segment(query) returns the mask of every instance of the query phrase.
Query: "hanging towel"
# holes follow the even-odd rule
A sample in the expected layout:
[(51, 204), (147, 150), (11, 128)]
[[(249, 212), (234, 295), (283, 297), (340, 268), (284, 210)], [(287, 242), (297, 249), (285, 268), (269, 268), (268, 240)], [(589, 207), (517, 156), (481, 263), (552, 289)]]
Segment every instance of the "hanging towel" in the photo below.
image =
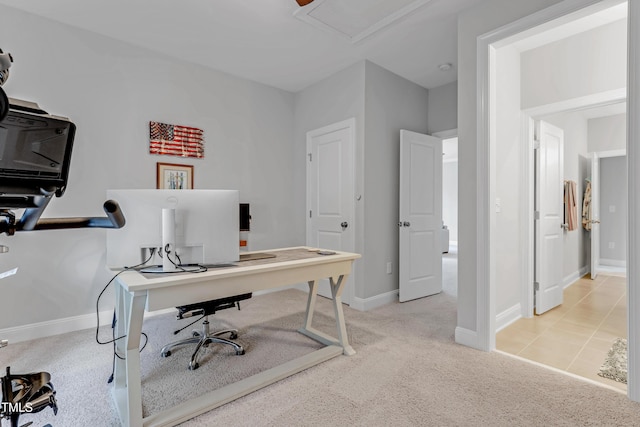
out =
[(568, 227), (568, 231), (572, 231), (578, 228), (578, 223), (577, 219), (576, 188), (576, 182), (568, 180), (564, 184), (564, 195), (565, 217), (565, 223)]
[(585, 230), (590, 231), (591, 229), (591, 183), (588, 179), (586, 182), (586, 186), (584, 194), (583, 202), (582, 217), (582, 225)]

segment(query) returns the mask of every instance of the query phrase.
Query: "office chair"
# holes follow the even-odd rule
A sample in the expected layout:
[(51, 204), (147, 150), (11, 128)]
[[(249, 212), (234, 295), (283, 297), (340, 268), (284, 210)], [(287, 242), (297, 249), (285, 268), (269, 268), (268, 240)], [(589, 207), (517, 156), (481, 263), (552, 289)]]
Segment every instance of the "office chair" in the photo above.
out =
[[(199, 351), (202, 347), (206, 347), (211, 343), (218, 343), (232, 346), (235, 350), (237, 355), (241, 355), (245, 354), (244, 348), (239, 344), (231, 340), (236, 339), (238, 334), (237, 329), (227, 329), (211, 333), (209, 325), (208, 316), (220, 310), (236, 307), (240, 310), (240, 301), (248, 299), (252, 297), (252, 293), (248, 293), (239, 295), (177, 307), (178, 311), (178, 319), (201, 315), (204, 320), (202, 324), (202, 331), (193, 330), (191, 338), (180, 340), (169, 344), (162, 348), (161, 353), (162, 357), (167, 357), (171, 355), (171, 350), (178, 346), (186, 344), (197, 344), (189, 364), (189, 370), (196, 370), (199, 366), (197, 360)], [(220, 338), (220, 335), (229, 334), (229, 339)], [(185, 328), (181, 328), (173, 333), (176, 334)]]

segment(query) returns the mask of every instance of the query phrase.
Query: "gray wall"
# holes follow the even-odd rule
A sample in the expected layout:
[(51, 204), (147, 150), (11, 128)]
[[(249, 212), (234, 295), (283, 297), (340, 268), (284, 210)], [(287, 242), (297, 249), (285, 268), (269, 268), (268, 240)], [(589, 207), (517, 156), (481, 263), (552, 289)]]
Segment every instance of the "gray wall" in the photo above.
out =
[(453, 82), (448, 84), (434, 88), (429, 88), (428, 118), (427, 125), (429, 134), (447, 130), (456, 129), (458, 125), (457, 114), (457, 82)]
[[(356, 195), (363, 196), (356, 204), (356, 251), (364, 256), (355, 266), (355, 298), (363, 300), (393, 291), (398, 288), (398, 233), (399, 131), (405, 129), (426, 133), (427, 127), (428, 91), (368, 61), (361, 61), (300, 92), (295, 95), (295, 154), (296, 194), (302, 199), (300, 210), (304, 212), (306, 177), (305, 168), (306, 132), (353, 117), (356, 121)], [(304, 216), (300, 215), (301, 221), (297, 226), (304, 232), (305, 227)], [(387, 262), (392, 262), (392, 275), (386, 273)]]
[(600, 158), (600, 260), (603, 265), (626, 265), (627, 227), (627, 159), (625, 155), (620, 157)]
[[(232, 188), (240, 190), (241, 201), (251, 202), (253, 220), (250, 241), (254, 249), (304, 244), (304, 232), (289, 225), (299, 222), (300, 212), (292, 208), (305, 205), (295, 190), (296, 175), (288, 165), (293, 165), (295, 152), (293, 142), (294, 96), (290, 93), (179, 61), (165, 56), (5, 7), (0, 5), (0, 37), (3, 49), (12, 53), (15, 60), (9, 81), (4, 87), (10, 96), (38, 102), (40, 106), (51, 113), (70, 117), (78, 127), (71, 166), (69, 185), (64, 197), (52, 201), (44, 216), (101, 215), (107, 188), (155, 188), (156, 162), (194, 164), (195, 188)], [(10, 247), (10, 253), (0, 255), (1, 271), (18, 266), (18, 274), (0, 282), (3, 306), (0, 312), (0, 329), (93, 313), (98, 292), (112, 275), (105, 268), (105, 230), (73, 230), (20, 233), (12, 237), (0, 236), (0, 243)], [(156, 156), (148, 154), (148, 124), (150, 120), (196, 126), (205, 130), (205, 159), (185, 159), (169, 156)], [(111, 302), (108, 294), (102, 310), (109, 310)]]
[[(296, 232), (306, 237), (306, 132), (351, 118), (355, 118), (356, 126), (356, 135), (355, 160), (356, 164), (355, 185), (355, 194), (364, 194), (364, 124), (365, 62), (361, 61), (295, 94), (293, 165), (296, 204), (294, 210), (299, 213), (294, 221)], [(355, 251), (364, 255), (364, 204), (362, 200), (355, 205), (355, 224), (356, 230)], [(354, 264), (354, 272), (353, 277), (356, 297), (364, 296), (364, 262), (360, 260)]]
[[(397, 225), (399, 212), (399, 146), (401, 129), (422, 133), (427, 133), (427, 119), (429, 94), (427, 90), (370, 62), (366, 62), (365, 75), (365, 141), (364, 150), (365, 190), (364, 194), (365, 216), (365, 227), (364, 232), (365, 246), (364, 263), (366, 288), (362, 297), (367, 298), (398, 289), (398, 256), (399, 246)], [(392, 275), (386, 274), (386, 264), (389, 260), (393, 263)]]

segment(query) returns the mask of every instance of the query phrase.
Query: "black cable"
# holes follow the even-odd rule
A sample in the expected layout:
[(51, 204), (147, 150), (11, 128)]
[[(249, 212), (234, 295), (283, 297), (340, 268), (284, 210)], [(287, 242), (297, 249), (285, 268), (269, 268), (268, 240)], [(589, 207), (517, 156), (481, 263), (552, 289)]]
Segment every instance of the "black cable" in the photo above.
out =
[[(126, 336), (123, 336), (116, 338), (115, 337), (111, 340), (103, 342), (99, 340), (99, 328), (100, 324), (99, 315), (99, 302), (102, 296), (111, 283), (121, 274), (126, 271), (133, 270), (144, 265), (151, 260), (155, 252), (155, 249), (150, 249), (150, 256), (146, 260), (139, 264), (131, 267), (125, 267), (120, 271), (113, 276), (104, 287), (99, 294), (96, 301), (96, 314), (97, 318), (96, 335), (96, 342), (101, 345), (108, 344), (117, 340), (124, 338)], [(115, 320), (115, 310), (114, 313), (114, 319), (112, 322), (112, 328), (114, 328)]]
[[(112, 322), (112, 340), (101, 342), (99, 336), (100, 319), (99, 318), (99, 303), (102, 296), (110, 284), (122, 273), (126, 271), (133, 270), (144, 265), (151, 260), (156, 250), (151, 248), (149, 257), (146, 260), (139, 264), (131, 267), (124, 267), (124, 269), (115, 274), (103, 288), (99, 294), (96, 301), (96, 318), (97, 316), (96, 334), (95, 338), (97, 343), (101, 345), (112, 343), (113, 345), (113, 351), (112, 372), (108, 380), (108, 384), (112, 382), (114, 378), (116, 357), (122, 360), (124, 360), (123, 356), (118, 355), (116, 349), (116, 341), (126, 337), (126, 335), (115, 338), (115, 328), (117, 320), (115, 310), (114, 310)], [(145, 337), (145, 343), (139, 351), (143, 351), (148, 342), (148, 336), (143, 332), (140, 334)]]

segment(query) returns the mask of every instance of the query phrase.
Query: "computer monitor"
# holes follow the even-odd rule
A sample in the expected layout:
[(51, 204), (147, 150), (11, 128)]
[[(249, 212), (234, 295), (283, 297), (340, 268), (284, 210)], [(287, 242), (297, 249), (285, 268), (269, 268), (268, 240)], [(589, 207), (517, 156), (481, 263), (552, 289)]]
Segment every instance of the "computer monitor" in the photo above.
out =
[(180, 264), (187, 265), (197, 264), (206, 265), (226, 264), (239, 261), (239, 221), (238, 214), (239, 194), (237, 190), (179, 190), (123, 189), (125, 190), (107, 190), (107, 198), (117, 201), (126, 219), (126, 225), (119, 230), (107, 230), (107, 266), (115, 269), (137, 265), (149, 258), (152, 248), (156, 252), (146, 265), (155, 265), (162, 264), (162, 259), (158, 255), (158, 251), (163, 245), (163, 235), (162, 213), (163, 209), (175, 209), (175, 250)]

